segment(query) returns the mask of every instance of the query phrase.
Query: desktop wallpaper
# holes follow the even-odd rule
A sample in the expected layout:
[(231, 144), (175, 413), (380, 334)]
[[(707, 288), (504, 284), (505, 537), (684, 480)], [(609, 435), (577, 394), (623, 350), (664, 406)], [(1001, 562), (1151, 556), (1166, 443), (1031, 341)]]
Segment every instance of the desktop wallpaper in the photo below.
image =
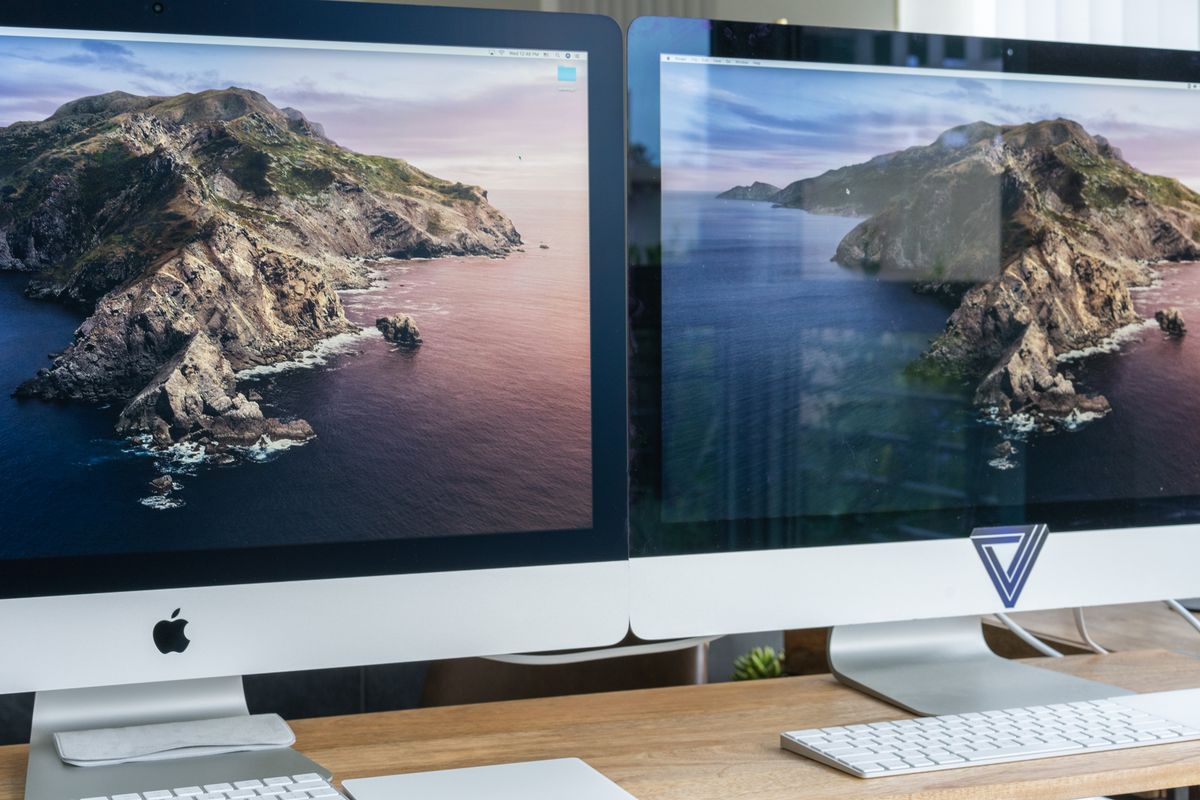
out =
[(586, 62), (463, 54), (0, 36), (0, 457), (0, 559), (586, 528), (592, 523)]
[[(663, 518), (668, 522), (796, 517), (859, 518), (864, 531), (873, 512), (891, 514), (883, 538), (959, 537), (969, 532), (970, 516), (922, 516), (919, 512), (1042, 504), (1200, 495), (1200, 344), (1193, 329), (1200, 317), (1200, 152), (1193, 143), (1200, 124), (1200, 93), (1161, 85), (761, 67), (664, 61), (661, 65), (663, 202)], [(1109, 527), (1082, 511), (1059, 527)], [(1194, 521), (1195, 512), (1183, 507), (1176, 522)]]

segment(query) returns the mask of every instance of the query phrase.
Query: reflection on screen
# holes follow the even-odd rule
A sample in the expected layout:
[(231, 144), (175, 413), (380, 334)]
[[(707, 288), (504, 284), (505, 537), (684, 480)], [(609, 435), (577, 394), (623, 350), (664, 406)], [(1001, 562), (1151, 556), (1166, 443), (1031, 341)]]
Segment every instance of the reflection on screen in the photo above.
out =
[(1192, 432), (1200, 407), (1200, 347), (1186, 332), (1200, 310), (1200, 156), (1194, 145), (1200, 110), (1188, 87), (1144, 82), (992, 77), (931, 71), (839, 69), (795, 64), (755, 67), (666, 58), (662, 61), (662, 370), (663, 518), (670, 522), (901, 513), (895, 535), (963, 535), (971, 527), (928, 531), (902, 515), (953, 509), (1200, 494), (1200, 444)]

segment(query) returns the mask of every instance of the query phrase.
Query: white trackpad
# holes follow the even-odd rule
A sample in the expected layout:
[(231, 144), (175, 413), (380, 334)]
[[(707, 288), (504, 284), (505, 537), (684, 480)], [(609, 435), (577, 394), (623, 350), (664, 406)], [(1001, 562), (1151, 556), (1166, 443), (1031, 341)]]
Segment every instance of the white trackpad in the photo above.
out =
[(1191, 728), (1200, 729), (1200, 689), (1187, 689), (1177, 691), (1159, 692), (1125, 696), (1111, 698), (1112, 702), (1143, 711), (1171, 721), (1178, 722)]
[(637, 800), (579, 759), (558, 759), (551, 760), (343, 781), (343, 788), (356, 800), (407, 800), (414, 797), (423, 800), (548, 800)]

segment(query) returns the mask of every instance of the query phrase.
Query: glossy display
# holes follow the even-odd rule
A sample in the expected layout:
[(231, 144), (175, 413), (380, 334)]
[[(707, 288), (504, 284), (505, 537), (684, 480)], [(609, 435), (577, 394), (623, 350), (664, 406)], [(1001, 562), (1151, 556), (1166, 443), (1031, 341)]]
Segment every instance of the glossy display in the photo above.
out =
[[(649, 19), (631, 34), (631, 138), (647, 164), (632, 185), (635, 331), (658, 343), (657, 360), (635, 349), (634, 551), (642, 555), (962, 537), (977, 525), (1037, 521), (1065, 531), (1195, 522), (1190, 499), (1200, 493), (1195, 442), (1183, 434), (1200, 410), (1182, 388), (1200, 380), (1185, 321), (1199, 309), (1200, 173), (1190, 142), (1200, 122), (1200, 97), (1183, 54), (1139, 51), (1139, 63), (1118, 69), (1131, 51), (1007, 42)], [(657, 119), (650, 119), (649, 91), (657, 100)]]

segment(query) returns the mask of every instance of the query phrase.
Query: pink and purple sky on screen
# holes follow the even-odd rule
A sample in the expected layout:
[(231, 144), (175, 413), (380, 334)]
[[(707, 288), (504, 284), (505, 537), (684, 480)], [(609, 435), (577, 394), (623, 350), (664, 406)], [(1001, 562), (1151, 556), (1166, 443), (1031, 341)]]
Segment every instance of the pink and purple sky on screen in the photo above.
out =
[(662, 157), (664, 186), (672, 190), (719, 191), (758, 180), (781, 185), (909, 147), (930, 144), (948, 128), (978, 121), (1007, 125), (1064, 117), (1080, 122), (1089, 133), (1106, 136), (1134, 166), (1146, 172), (1176, 178), (1200, 192), (1200, 151), (1195, 142), (1200, 125), (1200, 91), (1141, 84), (1076, 83), (914, 74), (712, 65), (666, 62), (662, 64)]
[(44, 119), (69, 100), (118, 90), (140, 95), (171, 95), (237, 86), (260, 92), (278, 107), (292, 106), (323, 126), (330, 138), (353, 151), (401, 158), (439, 177), (483, 186), (490, 190), (587, 190), (587, 120), (586, 63), (579, 63), (575, 91), (559, 91), (556, 60), (228, 45), (64, 39), (0, 36), (0, 127), (19, 121)]

